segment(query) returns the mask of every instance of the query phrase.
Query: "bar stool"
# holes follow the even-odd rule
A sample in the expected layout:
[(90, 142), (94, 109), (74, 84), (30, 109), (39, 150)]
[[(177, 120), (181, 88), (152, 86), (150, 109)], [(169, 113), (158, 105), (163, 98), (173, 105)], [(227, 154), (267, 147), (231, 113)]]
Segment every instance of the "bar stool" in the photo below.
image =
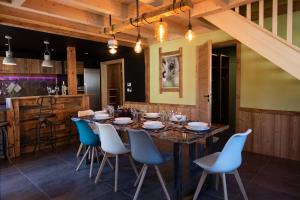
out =
[(53, 107), (56, 103), (56, 101), (55, 97), (50, 96), (48, 97), (40, 97), (37, 99), (37, 103), (39, 106), (39, 113), (36, 117), (37, 121), (36, 126), (36, 135), (35, 146), (33, 152), (35, 152), (37, 148), (40, 149), (41, 137), (41, 129), (50, 128), (50, 135), (49, 142), (51, 145), (53, 150), (56, 145), (56, 127), (60, 125), (64, 124), (64, 122), (58, 121), (51, 119), (49, 119), (55, 117), (55, 115), (53, 112)]
[(11, 162), (11, 161), (9, 153), (9, 149), (11, 149), (12, 147), (14, 156), (15, 158), (15, 155), (14, 144), (9, 144), (8, 140), (8, 136), (7, 127), (9, 124), (8, 122), (0, 122), (0, 134), (2, 137), (2, 142), (3, 152), (5, 157), (9, 162), (10, 164)]

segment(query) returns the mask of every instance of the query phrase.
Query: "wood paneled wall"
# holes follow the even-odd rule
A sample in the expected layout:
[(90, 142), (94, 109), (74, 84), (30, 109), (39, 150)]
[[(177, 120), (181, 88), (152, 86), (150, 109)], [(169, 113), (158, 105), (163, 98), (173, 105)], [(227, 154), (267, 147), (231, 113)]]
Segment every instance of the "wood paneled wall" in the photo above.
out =
[(253, 128), (253, 133), (249, 137), (246, 143), (245, 150), (251, 152), (272, 156), (300, 161), (300, 112), (277, 111), (247, 108), (239, 108), (239, 117), (237, 120), (237, 131), (244, 131), (249, 128)]
[(199, 120), (199, 109), (195, 108), (197, 107), (193, 105), (184, 105), (174, 104), (150, 103), (130, 102), (125, 102), (124, 105), (124, 107), (132, 108), (143, 109), (147, 111), (147, 112), (151, 112), (170, 111), (179, 112), (185, 115), (186, 115), (189, 120)]

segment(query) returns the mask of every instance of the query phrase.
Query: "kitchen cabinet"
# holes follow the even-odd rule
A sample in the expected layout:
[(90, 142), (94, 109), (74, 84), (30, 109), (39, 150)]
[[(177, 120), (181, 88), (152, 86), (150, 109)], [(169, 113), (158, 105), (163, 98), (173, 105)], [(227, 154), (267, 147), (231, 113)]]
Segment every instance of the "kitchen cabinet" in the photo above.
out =
[(5, 65), (2, 64), (3, 58), (4, 57), (0, 57), (0, 73), (5, 74), (28, 74), (26, 75), (35, 74), (42, 74), (49, 75), (62, 74), (63, 70), (62, 69), (63, 62), (61, 61), (52, 61), (54, 66), (55, 67), (50, 68), (44, 67), (41, 66), (42, 62), (42, 60), (37, 59), (33, 59), (15, 58), (18, 65), (13, 66)]

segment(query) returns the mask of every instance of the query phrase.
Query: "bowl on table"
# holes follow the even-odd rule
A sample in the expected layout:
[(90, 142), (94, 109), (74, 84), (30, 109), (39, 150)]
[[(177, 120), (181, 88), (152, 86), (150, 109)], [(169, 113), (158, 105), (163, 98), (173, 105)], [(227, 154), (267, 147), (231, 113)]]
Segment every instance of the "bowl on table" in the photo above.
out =
[(208, 124), (209, 123), (201, 122), (189, 122), (186, 127), (187, 129), (197, 131), (204, 131), (209, 129), (210, 128)]
[(159, 121), (147, 121), (143, 123), (143, 128), (148, 129), (159, 129), (164, 127), (163, 123)]
[(109, 117), (110, 119), (109, 114), (95, 114), (94, 117), (95, 120), (102, 120), (109, 119)]
[(145, 113), (145, 117), (148, 118), (159, 118), (160, 117), (160, 113)]
[(95, 115), (100, 114), (107, 114), (107, 111), (106, 110), (103, 110), (99, 111), (95, 111), (94, 113)]
[(175, 114), (177, 115), (173, 115), (170, 117), (170, 121), (177, 122), (185, 122), (186, 120), (186, 116), (181, 114)]
[(130, 117), (117, 117), (119, 118), (115, 118), (113, 123), (116, 124), (120, 124), (120, 125), (124, 124), (128, 124), (133, 122)]

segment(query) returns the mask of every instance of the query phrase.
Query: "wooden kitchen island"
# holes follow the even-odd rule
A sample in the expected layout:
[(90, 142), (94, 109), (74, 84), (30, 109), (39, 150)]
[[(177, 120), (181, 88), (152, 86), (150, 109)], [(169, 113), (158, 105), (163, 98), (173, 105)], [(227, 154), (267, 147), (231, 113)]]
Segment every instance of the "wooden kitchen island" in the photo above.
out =
[[(29, 96), (25, 97), (14, 97), (6, 99), (7, 116), (7, 120), (9, 123), (8, 132), (9, 144), (14, 144), (14, 148), (15, 152), (11, 151), (10, 153), (12, 157), (14, 153), (17, 158), (23, 153), (31, 152), (33, 150), (35, 142), (35, 135), (37, 120), (36, 116), (39, 112), (39, 107), (37, 103), (37, 99), (41, 96)], [(56, 115), (52, 118), (63, 123), (56, 128), (56, 145), (62, 145), (71, 141), (68, 139), (70, 132), (70, 116), (76, 115), (79, 110), (84, 110), (89, 109), (89, 95), (56, 95), (58, 96), (51, 96), (56, 98), (56, 102), (53, 106), (53, 113)], [(46, 145), (41, 145), (41, 149), (49, 147)], [(49, 131), (46, 127), (41, 133)]]

